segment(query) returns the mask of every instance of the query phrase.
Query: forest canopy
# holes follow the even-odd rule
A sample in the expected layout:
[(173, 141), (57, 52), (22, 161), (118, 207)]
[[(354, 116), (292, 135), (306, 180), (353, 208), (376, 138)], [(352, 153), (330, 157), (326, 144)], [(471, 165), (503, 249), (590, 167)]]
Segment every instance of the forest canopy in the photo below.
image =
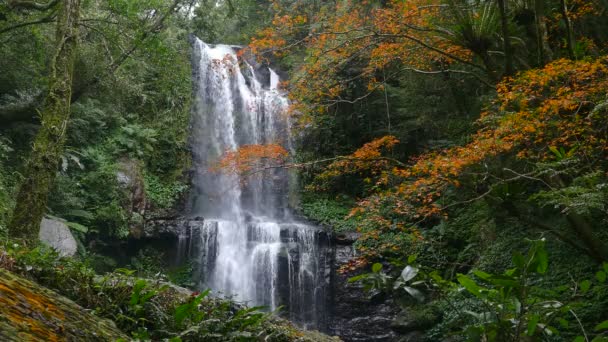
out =
[[(288, 98), (289, 143), (244, 144), (223, 154), (207, 171), (211, 174), (238, 176), (243, 186), (284, 169), (291, 174), (285, 209), (292, 217), (321, 226), (330, 244), (353, 244), (352, 256), (331, 279), (342, 281), (349, 291), (368, 290), (356, 300), (385, 303), (400, 316), (414, 317), (419, 340), (522, 341), (608, 341), (608, 84), (608, 2), (604, 0), (139, 0), (8, 0), (0, 3), (0, 232), (3, 238), (0, 267), (70, 297), (82, 306), (118, 323), (118, 329), (142, 340), (253, 340), (255, 336), (279, 336), (278, 341), (297, 340), (300, 333), (285, 322), (275, 324), (271, 315), (224, 300), (209, 299), (206, 292), (163, 297), (165, 286), (138, 278), (170, 273), (157, 251), (142, 252), (125, 263), (127, 251), (142, 242), (152, 222), (191, 219), (193, 176), (201, 166), (193, 162), (193, 113), (201, 109), (193, 49), (197, 37), (209, 46), (225, 44), (239, 56), (233, 75), (263, 66), (282, 78), (277, 90), (243, 79), (246, 88), (257, 86)], [(62, 222), (75, 238), (76, 259), (64, 259), (37, 246), (43, 220)], [(200, 270), (195, 263), (172, 273), (169, 280), (197, 291)], [(115, 271), (98, 283), (94, 272)], [(117, 297), (103, 300), (93, 288)], [(9, 273), (1, 273), (6, 280), (21, 283)], [(391, 336), (414, 336), (400, 330)]]

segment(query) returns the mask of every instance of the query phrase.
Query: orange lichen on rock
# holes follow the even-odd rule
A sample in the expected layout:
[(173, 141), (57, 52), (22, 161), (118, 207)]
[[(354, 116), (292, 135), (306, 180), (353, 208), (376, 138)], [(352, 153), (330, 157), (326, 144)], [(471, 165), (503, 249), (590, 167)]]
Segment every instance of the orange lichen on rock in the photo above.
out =
[(0, 268), (0, 340), (5, 341), (106, 341), (127, 338), (112, 323), (92, 315), (70, 300), (54, 292)]

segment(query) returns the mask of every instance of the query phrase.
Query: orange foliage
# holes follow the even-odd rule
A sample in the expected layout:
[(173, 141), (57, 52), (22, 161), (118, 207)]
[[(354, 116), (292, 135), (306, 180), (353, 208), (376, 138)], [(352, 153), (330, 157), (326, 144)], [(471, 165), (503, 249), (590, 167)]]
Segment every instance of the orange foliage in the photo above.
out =
[(290, 95), (294, 110), (302, 114), (305, 123), (308, 118), (305, 114), (322, 113), (345, 91), (348, 80), (341, 80), (338, 76), (354, 59), (367, 60), (355, 78), (367, 80), (370, 92), (381, 88), (385, 79), (379, 80), (377, 74), (388, 66), (395, 63), (422, 70), (436, 70), (440, 65), (442, 69), (456, 61), (471, 61), (472, 52), (456, 44), (446, 36), (447, 31), (439, 29), (437, 23), (450, 20), (441, 1), (433, 0), (391, 0), (386, 6), (376, 7), (365, 1), (339, 1), (335, 5), (327, 4), (316, 13), (308, 13), (309, 9), (301, 2), (296, 1), (292, 7), (284, 8), (277, 2), (273, 3), (276, 14), (273, 22), (274, 26), (260, 31), (258, 37), (253, 39), (249, 47), (257, 56), (271, 50), (275, 55), (282, 55), (292, 49), (304, 47), (308, 57), (297, 71), (290, 84)]
[(400, 142), (393, 136), (384, 136), (366, 144), (347, 157), (338, 157), (337, 160), (327, 166), (324, 172), (318, 175), (318, 179), (327, 179), (348, 173), (352, 174), (365, 172), (374, 176), (382, 174), (394, 161), (389, 158), (383, 157), (383, 151), (389, 150)]
[(277, 144), (268, 144), (264, 145), (245, 145), (234, 151), (227, 151), (217, 163), (210, 169), (215, 172), (225, 172), (239, 174), (245, 174), (265, 169), (263, 168), (277, 167), (284, 164), (289, 154), (283, 147)]
[[(430, 217), (446, 215), (439, 200), (448, 188), (459, 186), (468, 169), (480, 165), (499, 155), (508, 154), (533, 162), (546, 160), (553, 157), (549, 148), (556, 146), (575, 151), (575, 157), (583, 159), (608, 157), (608, 113), (604, 110), (594, 110), (597, 105), (607, 101), (608, 77), (608, 57), (591, 61), (580, 61), (558, 60), (548, 65), (543, 69), (524, 72), (515, 79), (502, 82), (498, 87), (498, 95), (492, 106), (482, 116), (479, 121), (481, 129), (471, 137), (470, 143), (436, 152), (431, 152), (416, 158), (410, 166), (387, 164), (361, 163), (360, 156), (369, 156), (370, 160), (379, 157), (379, 147), (385, 142), (396, 143), (393, 137), (385, 137), (368, 144), (345, 159), (333, 164), (321, 177), (336, 176), (354, 170), (360, 172), (367, 168), (377, 175), (377, 184), (390, 185), (361, 201), (351, 214), (361, 216), (363, 225), (374, 226), (367, 230), (364, 239), (378, 239), (378, 234), (397, 231), (408, 231), (418, 239), (417, 225)], [(396, 224), (392, 217), (406, 218), (410, 225)], [(379, 250), (362, 251), (371, 257)], [(395, 246), (386, 245), (387, 251)], [(387, 206), (392, 209), (386, 213)]]

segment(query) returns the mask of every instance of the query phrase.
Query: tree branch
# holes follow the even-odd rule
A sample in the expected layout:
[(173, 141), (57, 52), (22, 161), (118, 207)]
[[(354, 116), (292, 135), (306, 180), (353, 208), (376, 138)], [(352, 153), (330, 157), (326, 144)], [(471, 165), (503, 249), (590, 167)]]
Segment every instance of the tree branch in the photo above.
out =
[(55, 19), (55, 13), (54, 13), (50, 15), (34, 21), (23, 22), (6, 28), (0, 29), (0, 34), (2, 34), (19, 28), (38, 24), (49, 23), (54, 21)]
[(16, 8), (30, 9), (40, 11), (45, 11), (55, 6), (60, 0), (50, 0), (46, 3), (40, 3), (35, 1), (27, 0), (9, 0), (8, 3), (9, 8), (15, 9)]

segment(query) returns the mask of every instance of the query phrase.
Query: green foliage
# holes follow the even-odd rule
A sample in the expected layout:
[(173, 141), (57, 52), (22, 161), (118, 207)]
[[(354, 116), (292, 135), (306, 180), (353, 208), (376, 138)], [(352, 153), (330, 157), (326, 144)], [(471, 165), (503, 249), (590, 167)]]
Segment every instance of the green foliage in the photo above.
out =
[(119, 128), (117, 135), (113, 137), (111, 144), (117, 147), (115, 153), (118, 155), (129, 155), (137, 158), (141, 158), (147, 154), (153, 152), (157, 134), (156, 130), (149, 128), (145, 128), (136, 124), (130, 124)]
[[(385, 271), (382, 263), (373, 263), (370, 273), (365, 273), (350, 278), (348, 282), (361, 282), (372, 295), (382, 292), (390, 294), (395, 298), (412, 298), (417, 301), (404, 300), (404, 305), (415, 306), (415, 302), (424, 303), (427, 297), (433, 302), (422, 304), (444, 312), (443, 320), (428, 331), (429, 338), (456, 334), (470, 341), (520, 341), (529, 338), (540, 340), (566, 339), (582, 334), (592, 337), (591, 332), (597, 327), (595, 341), (602, 341), (604, 337), (601, 333), (605, 328), (605, 322), (597, 321), (599, 317), (590, 315), (586, 311), (598, 310), (592, 297), (605, 298), (608, 263), (604, 263), (590, 278), (575, 279), (575, 287), (564, 285), (564, 279), (560, 279), (563, 286), (548, 288), (545, 279), (549, 272), (549, 254), (545, 248), (546, 240), (527, 240), (528, 248), (525, 254), (514, 252), (512, 259), (512, 267), (500, 273), (490, 273), (475, 269), (468, 274), (457, 274), (455, 282), (441, 276), (438, 270), (419, 264), (415, 266), (418, 256), (410, 256), (405, 267), (401, 269), (402, 261), (390, 260), (391, 267)], [(596, 323), (581, 321), (581, 317), (588, 317)]]
[(354, 203), (354, 202), (345, 196), (338, 199), (331, 199), (324, 197), (315, 196), (314, 194), (306, 194), (302, 196), (300, 204), (300, 211), (305, 217), (321, 225), (328, 227), (335, 232), (348, 232), (355, 231), (357, 222), (354, 218), (347, 217)]
[(135, 340), (206, 341), (256, 341), (260, 338), (270, 341), (290, 341), (301, 337), (301, 333), (297, 331), (286, 322), (270, 318), (271, 312), (262, 312), (260, 307), (249, 308), (228, 300), (209, 297), (209, 291), (188, 295), (162, 281), (134, 277), (135, 271), (124, 269), (118, 269), (102, 276), (96, 274), (87, 263), (71, 258), (62, 258), (54, 251), (45, 247), (25, 249), (17, 245), (9, 244), (0, 249), (0, 267), (31, 279), (70, 298), (82, 306), (91, 310), (97, 315), (113, 320), (122, 331), (131, 334)]
[(0, 134), (0, 237), (5, 238), (7, 231), (6, 225), (8, 222), (9, 216), (12, 209), (13, 201), (11, 194), (12, 192), (9, 181), (13, 178), (9, 173), (9, 169), (5, 166), (8, 155), (13, 150), (10, 145), (10, 141), (4, 138)]
[(271, 1), (265, 0), (242, 0), (220, 1), (209, 1), (205, 0), (200, 2), (198, 7), (195, 9), (192, 24), (194, 31), (198, 37), (209, 43), (240, 44), (246, 43), (257, 31), (261, 29), (271, 20), (270, 11)]
[(146, 173), (144, 176), (144, 181), (146, 194), (155, 206), (161, 208), (170, 208), (174, 205), (176, 200), (188, 189), (188, 185), (180, 181), (176, 181), (168, 184), (161, 181), (159, 177)]
[(603, 171), (597, 171), (584, 174), (575, 177), (569, 185), (561, 188), (540, 191), (529, 198), (541, 206), (546, 207), (562, 208), (562, 212), (575, 212), (582, 215), (590, 215), (600, 213), (608, 213), (608, 179)]

